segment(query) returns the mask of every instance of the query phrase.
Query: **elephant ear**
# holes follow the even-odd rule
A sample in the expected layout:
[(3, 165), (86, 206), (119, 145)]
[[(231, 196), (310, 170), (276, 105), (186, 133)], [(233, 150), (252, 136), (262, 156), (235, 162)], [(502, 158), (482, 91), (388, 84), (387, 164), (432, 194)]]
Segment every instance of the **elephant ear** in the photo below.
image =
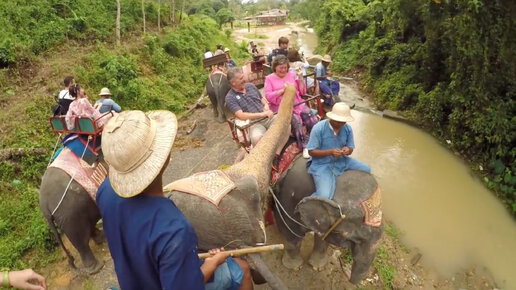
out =
[(336, 220), (340, 218), (342, 212), (337, 203), (331, 200), (325, 198), (309, 196), (302, 199), (297, 205), (295, 210), (300, 216), (302, 223), (312, 230), (322, 235), (331, 227)]

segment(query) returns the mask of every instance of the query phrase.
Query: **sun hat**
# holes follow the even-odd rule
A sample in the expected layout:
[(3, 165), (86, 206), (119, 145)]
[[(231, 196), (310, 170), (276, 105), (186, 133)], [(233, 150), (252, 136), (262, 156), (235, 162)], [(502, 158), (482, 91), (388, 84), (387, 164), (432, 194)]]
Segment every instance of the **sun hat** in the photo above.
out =
[(102, 149), (105, 161), (109, 164), (109, 175), (111, 186), (118, 195), (125, 198), (132, 197), (139, 194), (149, 186), (159, 174), (169, 155), (177, 132), (177, 120), (175, 115), (168, 111), (160, 110), (145, 113), (141, 111), (124, 111), (113, 117), (104, 127), (102, 135)]
[(339, 122), (349, 122), (354, 121), (354, 118), (352, 117), (350, 108), (346, 103), (342, 102), (336, 102), (332, 108), (332, 111), (327, 113), (326, 116), (330, 119)]
[(99, 94), (100, 96), (107, 95), (111, 95), (110, 90), (107, 88), (102, 88)]
[(327, 54), (322, 58), (323, 63), (324, 62), (332, 63), (330, 62), (332, 62), (331, 60), (331, 56)]
[(224, 48), (224, 52), (229, 52), (231, 50), (228, 48)]

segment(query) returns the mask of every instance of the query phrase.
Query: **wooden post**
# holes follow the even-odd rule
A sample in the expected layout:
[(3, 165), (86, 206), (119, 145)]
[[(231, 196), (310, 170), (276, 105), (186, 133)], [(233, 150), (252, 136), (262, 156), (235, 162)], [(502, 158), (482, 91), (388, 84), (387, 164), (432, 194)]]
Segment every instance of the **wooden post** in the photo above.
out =
[(145, 15), (145, 0), (142, 0), (142, 6), (141, 4), (142, 9), (143, 25), (143, 32), (145, 35), (146, 31)]
[(121, 41), (120, 40), (120, 15), (121, 13), (120, 0), (116, 0), (117, 7), (116, 22), (116, 42), (119, 47)]

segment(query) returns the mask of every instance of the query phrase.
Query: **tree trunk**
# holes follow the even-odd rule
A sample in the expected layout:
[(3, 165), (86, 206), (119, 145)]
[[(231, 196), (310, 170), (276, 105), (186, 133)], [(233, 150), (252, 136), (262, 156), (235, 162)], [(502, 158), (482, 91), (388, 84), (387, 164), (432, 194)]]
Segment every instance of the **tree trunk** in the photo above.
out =
[(182, 2), (179, 18), (179, 24), (181, 24), (184, 7), (185, 1), (186, 0), (182, 0)]
[(146, 29), (145, 14), (145, 0), (142, 0), (142, 10), (143, 26), (143, 31), (144, 35), (146, 33)]
[(117, 0), (116, 2), (117, 6), (116, 23), (116, 41), (117, 45), (120, 45), (120, 17), (121, 13), (120, 0)]
[(170, 12), (170, 16), (169, 16), (171, 21), (174, 26), (175, 22), (175, 0), (171, 0)]
[(158, 32), (162, 31), (161, 30), (161, 27), (160, 22), (161, 22), (160, 18), (161, 2), (162, 1), (158, 0), (158, 20), (157, 18), (158, 24)]

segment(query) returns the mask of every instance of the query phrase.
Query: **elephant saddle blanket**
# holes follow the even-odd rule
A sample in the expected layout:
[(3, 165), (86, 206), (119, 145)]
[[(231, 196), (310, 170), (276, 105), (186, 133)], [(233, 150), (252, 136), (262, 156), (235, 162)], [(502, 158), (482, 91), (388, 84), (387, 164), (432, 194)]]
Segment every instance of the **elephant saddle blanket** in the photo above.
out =
[(48, 167), (52, 167), (61, 169), (66, 173), (81, 186), (82, 186), (94, 201), (98, 187), (103, 181), (107, 175), (107, 171), (101, 163), (95, 162), (94, 164), (90, 165), (76, 155), (68, 148), (64, 147), (55, 159)]
[(197, 173), (189, 177), (172, 182), (164, 187), (164, 191), (177, 191), (195, 195), (204, 198), (217, 206), (222, 198), (229, 192), (236, 187), (234, 182), (221, 170), (210, 171)]
[(303, 151), (297, 146), (296, 142), (292, 142), (288, 147), (284, 149), (281, 155), (278, 167), (279, 167), (278, 171), (272, 171), (271, 174), (270, 184), (275, 185), (278, 181), (288, 170), (293, 163), (297, 156), (298, 158)]

